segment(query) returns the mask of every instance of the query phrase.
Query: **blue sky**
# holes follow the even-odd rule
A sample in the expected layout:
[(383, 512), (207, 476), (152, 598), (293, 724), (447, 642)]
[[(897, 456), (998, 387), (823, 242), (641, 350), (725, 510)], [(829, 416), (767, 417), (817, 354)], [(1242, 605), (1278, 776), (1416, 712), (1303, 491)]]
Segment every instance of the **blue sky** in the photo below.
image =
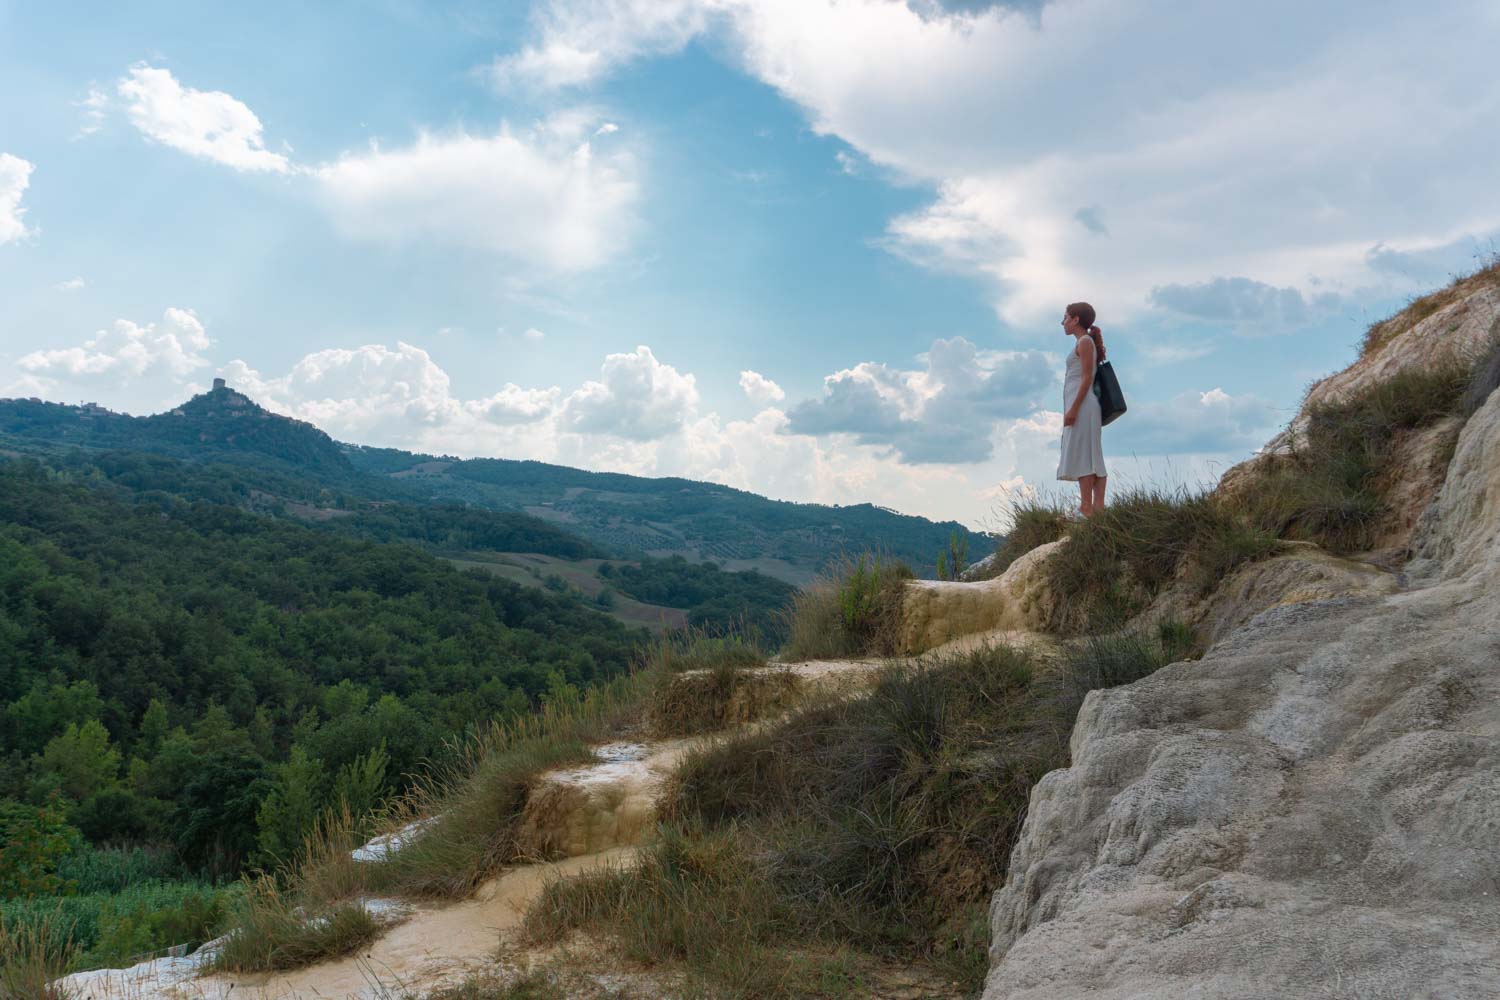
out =
[(1016, 491), (1053, 489), (1064, 349), (1057, 318), (1069, 300), (1093, 301), (1133, 410), (1105, 433), (1113, 481), (1207, 481), (1271, 436), (1312, 380), (1347, 364), (1365, 327), (1497, 248), (1500, 186), (1493, 183), (1500, 91), (1487, 68), (1500, 31), (1493, 3), (1183, 4), (1089, 0), (1014, 5), (921, 0), (568, 0), (495, 4), (38, 5), (0, 2), (0, 394), (100, 402), (132, 413), (166, 409), (219, 374), (275, 410), (311, 420), (340, 439), (445, 453), (536, 458), (584, 467), (712, 479), (786, 499), (876, 504), (992, 525)]

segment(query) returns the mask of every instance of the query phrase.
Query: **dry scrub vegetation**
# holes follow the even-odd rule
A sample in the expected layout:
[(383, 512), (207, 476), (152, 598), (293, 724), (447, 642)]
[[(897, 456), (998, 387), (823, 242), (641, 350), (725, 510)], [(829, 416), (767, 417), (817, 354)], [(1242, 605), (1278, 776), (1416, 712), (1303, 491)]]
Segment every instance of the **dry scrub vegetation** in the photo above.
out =
[(602, 935), (628, 960), (645, 964), (680, 963), (708, 996), (723, 997), (865, 996), (881, 962), (929, 964), (965, 993), (978, 989), (987, 966), (987, 900), (1001, 880), (1035, 780), (1067, 762), (1067, 738), (1084, 693), (1096, 686), (1133, 681), (1181, 655), (1184, 629), (1170, 628), (1096, 638), (1057, 663), (1008, 645), (887, 666), (872, 692), (852, 699), (816, 701), (768, 728), (732, 735), (686, 759), (664, 801), (660, 834), (635, 868), (555, 882), (527, 914), (526, 929), (533, 943), (553, 945), (578, 929)]

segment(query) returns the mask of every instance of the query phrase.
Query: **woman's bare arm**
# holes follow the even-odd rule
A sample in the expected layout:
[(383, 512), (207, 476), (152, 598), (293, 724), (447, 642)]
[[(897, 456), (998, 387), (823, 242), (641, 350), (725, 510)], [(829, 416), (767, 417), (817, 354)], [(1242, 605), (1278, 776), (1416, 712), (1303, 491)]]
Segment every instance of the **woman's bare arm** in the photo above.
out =
[(1086, 337), (1080, 339), (1075, 349), (1080, 359), (1082, 372), (1081, 390), (1064, 416), (1064, 426), (1071, 426), (1075, 423), (1079, 410), (1091, 389), (1095, 374), (1095, 346), (1092, 338)]

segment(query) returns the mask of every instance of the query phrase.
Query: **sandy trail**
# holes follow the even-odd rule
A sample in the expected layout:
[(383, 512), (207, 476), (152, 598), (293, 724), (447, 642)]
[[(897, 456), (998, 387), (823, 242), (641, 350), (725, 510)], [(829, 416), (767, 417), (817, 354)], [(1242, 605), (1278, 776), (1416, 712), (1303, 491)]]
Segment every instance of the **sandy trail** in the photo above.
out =
[[(596, 748), (597, 763), (544, 775), (522, 818), (523, 839), (529, 825), (536, 846), (564, 860), (519, 865), (486, 882), (467, 900), (447, 905), (415, 904), (410, 913), (359, 954), (280, 974), (196, 976), (190, 960), (161, 960), (125, 970), (101, 970), (78, 983), (80, 1000), (284, 1000), (315, 998), (369, 1000), (386, 997), (421, 996), (433, 988), (459, 981), (473, 972), (492, 971), (498, 950), (518, 929), (526, 911), (549, 882), (600, 868), (628, 865), (651, 830), (663, 783), (687, 753), (722, 737), (727, 731), (682, 739), (608, 744)], [(791, 671), (807, 681), (808, 692), (850, 694), (869, 683), (889, 660), (865, 659), (772, 663), (766, 669)], [(1021, 636), (996, 633), (958, 639), (942, 649), (971, 649), (983, 641), (1017, 641)], [(764, 719), (738, 728), (742, 731), (776, 721)]]
[[(409, 919), (389, 930), (360, 955), (271, 976), (237, 977), (234, 995), (266, 1000), (307, 997), (375, 997), (375, 981), (388, 988), (424, 990), (462, 979), (467, 974), (490, 968), (503, 938), (518, 928), (526, 910), (548, 882), (597, 869), (627, 864), (635, 855), (634, 847), (616, 847), (591, 855), (517, 867), (482, 885), (471, 898), (453, 905), (419, 909)], [(207, 979), (191, 985), (207, 985)]]

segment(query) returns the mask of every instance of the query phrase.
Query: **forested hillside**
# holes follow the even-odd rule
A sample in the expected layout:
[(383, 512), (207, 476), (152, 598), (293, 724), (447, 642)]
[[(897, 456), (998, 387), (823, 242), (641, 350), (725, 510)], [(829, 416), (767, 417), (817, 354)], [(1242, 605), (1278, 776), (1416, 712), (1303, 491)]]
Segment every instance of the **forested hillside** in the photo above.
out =
[(524, 510), (632, 557), (681, 555), (692, 560), (714, 560), (724, 569), (755, 569), (803, 585), (843, 555), (877, 548), (909, 563), (921, 576), (933, 576), (936, 556), (955, 531), (967, 538), (970, 556), (976, 559), (990, 552), (991, 540), (954, 522), (935, 522), (867, 504), (835, 506), (777, 501), (723, 485), (676, 478), (653, 478), (581, 470), (532, 461), (493, 459), (456, 460), (383, 449), (352, 448), (345, 454), (356, 468), (383, 475), (420, 495), (461, 501), (495, 509)]
[(0, 795), (36, 807), (55, 801), (69, 822), (92, 841), (168, 841), (187, 864), (225, 873), (295, 843), (303, 817), (278, 816), (274, 803), (295, 783), (313, 788), (318, 808), (341, 774), (384, 759), (366, 800), (387, 794), (450, 736), (470, 724), (533, 709), (542, 698), (625, 672), (642, 635), (577, 601), (481, 574), (461, 572), (408, 544), (384, 544), (213, 504), (88, 479), (32, 461), (0, 462), (0, 743), (5, 755)]

